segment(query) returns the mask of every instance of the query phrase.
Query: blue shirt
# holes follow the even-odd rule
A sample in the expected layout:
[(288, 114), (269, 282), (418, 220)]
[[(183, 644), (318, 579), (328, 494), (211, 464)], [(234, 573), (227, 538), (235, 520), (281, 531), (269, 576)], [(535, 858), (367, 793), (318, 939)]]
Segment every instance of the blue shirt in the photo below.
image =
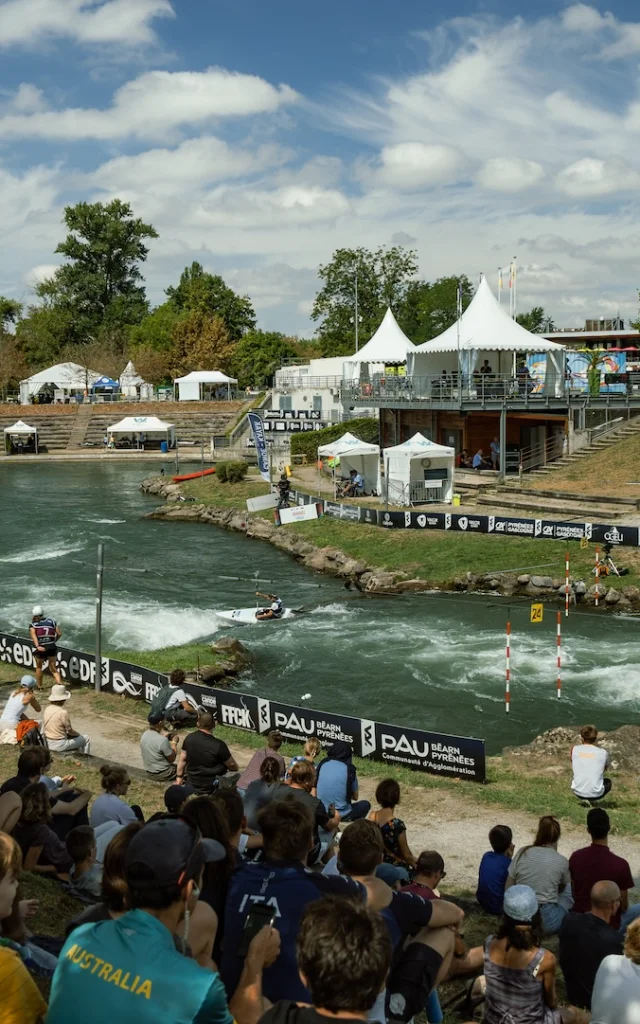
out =
[(482, 463), (482, 457), (478, 454), (474, 454), (472, 461), (472, 468), (477, 468), (481, 467)]
[(357, 473), (353, 479), (353, 483), (354, 483), (356, 487), (361, 488), (363, 487), (364, 483), (363, 477), (359, 474), (358, 475)]
[(502, 914), (505, 888), (509, 867), (511, 860), (506, 854), (489, 851), (483, 855), (479, 870), (478, 887), (476, 897), (478, 902), (487, 913)]
[(234, 994), (245, 961), (237, 953), (242, 937), (245, 922), (253, 903), (265, 903), (273, 907), (275, 916), (274, 927), (280, 932), (281, 948), (277, 961), (263, 972), (263, 995), (272, 1002), (284, 999), (310, 1003), (310, 994), (299, 978), (296, 960), (296, 939), (305, 905), (329, 893), (364, 898), (364, 889), (359, 883), (344, 877), (327, 877), (317, 873), (308, 873), (300, 862), (263, 862), (245, 862), (232, 877), (228, 893), (224, 921), (224, 943), (220, 972), (228, 994)]
[(331, 759), (324, 762), (318, 777), (317, 788), (317, 796), (327, 809), (333, 803), (338, 812), (342, 815), (348, 812), (351, 806), (351, 798), (358, 789), (358, 780), (355, 776), (351, 793), (347, 793), (348, 766), (343, 762)]
[(132, 910), (118, 919), (80, 926), (73, 931), (63, 947), (53, 979), (46, 1024), (111, 1024), (115, 1021), (152, 1024), (165, 1020), (177, 1024), (231, 1024), (233, 1019), (228, 1009), (224, 988), (219, 976), (177, 952), (172, 935), (162, 923), (142, 910)]
[(110, 821), (124, 825), (137, 821), (137, 817), (131, 807), (115, 794), (103, 793), (94, 800), (91, 811), (90, 822), (93, 829)]

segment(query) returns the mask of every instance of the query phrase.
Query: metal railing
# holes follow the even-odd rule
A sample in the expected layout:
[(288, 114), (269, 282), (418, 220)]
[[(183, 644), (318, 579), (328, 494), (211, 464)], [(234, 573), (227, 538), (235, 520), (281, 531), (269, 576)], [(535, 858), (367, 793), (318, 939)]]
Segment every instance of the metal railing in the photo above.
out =
[(316, 377), (298, 373), (293, 373), (281, 374), (279, 370), (274, 379), (274, 390), (280, 392), (289, 390), (310, 389), (332, 389), (339, 390), (343, 382), (342, 376), (320, 376)]
[(529, 400), (533, 402), (551, 397), (563, 397), (566, 383), (562, 377), (547, 379), (544, 387), (530, 377), (523, 375), (474, 373), (469, 375), (452, 373), (426, 376), (399, 376), (375, 377), (368, 381), (357, 381), (341, 380), (341, 397), (343, 402), (377, 400), (411, 401), (422, 400), (426, 401), (475, 402), (481, 403), (490, 401)]
[(565, 434), (557, 433), (540, 444), (535, 445), (521, 449), (518, 470), (520, 483), (524, 472), (529, 472), (534, 469), (546, 466), (550, 462), (562, 457), (565, 449)]

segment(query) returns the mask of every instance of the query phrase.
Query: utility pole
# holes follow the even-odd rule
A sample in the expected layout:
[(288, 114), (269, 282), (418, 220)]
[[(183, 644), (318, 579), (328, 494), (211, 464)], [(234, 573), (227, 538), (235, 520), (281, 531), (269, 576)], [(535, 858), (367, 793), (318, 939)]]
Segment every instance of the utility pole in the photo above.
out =
[(98, 550), (97, 569), (96, 582), (96, 626), (95, 649), (95, 672), (94, 687), (96, 692), (101, 692), (101, 679), (102, 675), (101, 662), (101, 636), (102, 614), (102, 603), (104, 560), (104, 547), (103, 543), (98, 543)]
[(205, 441), (201, 440), (201, 470), (203, 476), (204, 474), (204, 442)]
[(356, 354), (359, 350), (359, 321), (358, 298), (358, 271), (356, 266), (355, 275), (355, 348)]

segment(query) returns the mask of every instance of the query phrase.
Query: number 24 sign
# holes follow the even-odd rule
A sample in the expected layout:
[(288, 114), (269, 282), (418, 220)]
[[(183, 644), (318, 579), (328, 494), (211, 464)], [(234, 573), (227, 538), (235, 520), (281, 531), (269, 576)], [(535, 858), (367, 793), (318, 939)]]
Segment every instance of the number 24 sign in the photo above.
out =
[(535, 603), (531, 605), (530, 612), (530, 619), (531, 623), (540, 623), (543, 621), (544, 605), (541, 603)]

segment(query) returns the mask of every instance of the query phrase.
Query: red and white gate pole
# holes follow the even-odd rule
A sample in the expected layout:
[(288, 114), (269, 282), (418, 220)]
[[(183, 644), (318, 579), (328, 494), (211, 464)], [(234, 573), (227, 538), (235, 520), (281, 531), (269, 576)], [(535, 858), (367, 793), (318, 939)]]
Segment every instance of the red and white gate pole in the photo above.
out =
[(561, 681), (561, 628), (562, 614), (559, 610), (557, 613), (557, 698), (560, 699), (561, 697), (562, 686)]
[(567, 551), (565, 557), (565, 617), (568, 617), (569, 613), (570, 595), (570, 584), (569, 551)]
[(510, 621), (507, 621), (506, 628), (506, 663), (505, 686), (505, 710), (508, 714), (510, 710), (510, 683), (511, 679), (510, 670), (510, 647), (511, 625)]
[(596, 546), (596, 552), (595, 559), (596, 563), (595, 568), (596, 587), (595, 594), (595, 607), (599, 607), (599, 587), (600, 567), (600, 563), (599, 546)]

